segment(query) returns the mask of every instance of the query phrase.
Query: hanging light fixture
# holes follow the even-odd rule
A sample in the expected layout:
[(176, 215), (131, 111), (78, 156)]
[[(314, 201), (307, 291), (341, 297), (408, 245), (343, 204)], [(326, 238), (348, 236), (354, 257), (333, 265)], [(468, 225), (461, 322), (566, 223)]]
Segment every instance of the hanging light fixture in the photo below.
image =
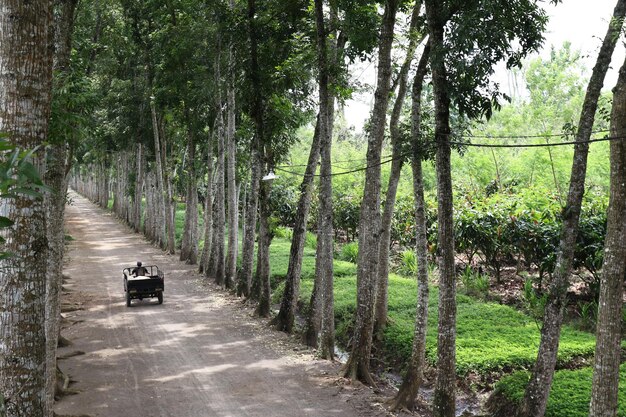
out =
[(273, 180), (277, 178), (278, 178), (273, 171), (274, 170), (270, 170), (268, 174), (265, 175), (262, 179), (262, 181), (268, 181)]

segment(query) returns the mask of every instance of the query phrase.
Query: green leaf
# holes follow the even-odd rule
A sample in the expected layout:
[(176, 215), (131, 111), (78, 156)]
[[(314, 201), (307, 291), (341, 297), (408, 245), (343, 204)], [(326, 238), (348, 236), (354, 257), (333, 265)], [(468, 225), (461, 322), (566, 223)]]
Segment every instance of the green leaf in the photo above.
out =
[(0, 228), (4, 228), (12, 226), (14, 223), (13, 221), (6, 217), (2, 216), (0, 216)]

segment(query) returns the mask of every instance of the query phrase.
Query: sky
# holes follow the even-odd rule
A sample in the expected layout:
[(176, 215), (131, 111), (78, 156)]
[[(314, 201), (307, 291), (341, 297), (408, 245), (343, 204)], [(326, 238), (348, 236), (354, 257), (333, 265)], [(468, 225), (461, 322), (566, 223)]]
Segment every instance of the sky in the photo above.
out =
[[(554, 6), (546, 4), (545, 8), (549, 18), (543, 50), (529, 58), (533, 59), (538, 55), (548, 57), (551, 46), (558, 48), (566, 41), (571, 42), (572, 48), (580, 50), (587, 68), (587, 76), (589, 76), (608, 26), (616, 0), (563, 0), (561, 4)], [(347, 123), (353, 126), (357, 132), (361, 131), (363, 125), (368, 116), (373, 103), (372, 93), (357, 95), (351, 100), (346, 103), (345, 114)], [(619, 68), (624, 60), (625, 48), (622, 38), (616, 47), (613, 57), (611, 68), (605, 80), (604, 90), (612, 89), (616, 81)], [(364, 83), (375, 84), (375, 65), (366, 63), (363, 67), (356, 67), (353, 73), (360, 75), (359, 80)], [(493, 79), (499, 83), (505, 92), (509, 92), (509, 77), (504, 66), (499, 66)]]

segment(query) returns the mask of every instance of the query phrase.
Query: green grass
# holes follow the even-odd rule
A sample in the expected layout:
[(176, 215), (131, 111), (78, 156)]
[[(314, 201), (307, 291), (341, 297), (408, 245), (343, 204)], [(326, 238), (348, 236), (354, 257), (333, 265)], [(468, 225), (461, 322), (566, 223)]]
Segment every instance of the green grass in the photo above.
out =
[[(514, 308), (490, 302), (484, 302), (458, 293), (457, 298), (457, 372), (462, 375), (472, 372), (482, 374), (526, 368), (532, 366), (536, 358), (540, 335), (538, 325), (533, 319)], [(404, 363), (410, 358), (416, 306), (417, 282), (413, 279), (390, 274), (389, 285), (389, 315), (391, 323), (387, 328), (385, 336), (385, 355), (393, 362)], [(356, 266), (348, 262), (335, 260), (335, 305), (337, 336), (339, 341), (347, 341), (352, 324), (356, 297)], [(588, 357), (594, 354), (595, 339), (592, 334), (576, 330), (568, 326), (563, 326), (559, 352), (559, 362), (564, 363), (578, 357)], [(286, 275), (289, 255), (290, 241), (283, 239), (274, 239), (271, 248), (271, 270), (275, 281)], [(430, 288), (427, 348), (427, 356), (433, 364), (436, 356), (437, 316), (438, 292), (436, 288)], [(304, 252), (301, 293), (301, 300), (306, 304), (310, 298), (315, 265), (314, 251), (307, 247)], [(280, 298), (282, 287), (278, 287), (274, 295), (275, 302)]]
[[(575, 370), (560, 370), (555, 373), (545, 415), (547, 417), (584, 417), (588, 415), (591, 395), (592, 367)], [(529, 373), (522, 370), (504, 378), (496, 384), (495, 391), (496, 396), (502, 398), (509, 402), (513, 408), (518, 407), (523, 398), (526, 385), (529, 379)], [(626, 417), (626, 364), (622, 364), (620, 368), (619, 397), (618, 416)]]

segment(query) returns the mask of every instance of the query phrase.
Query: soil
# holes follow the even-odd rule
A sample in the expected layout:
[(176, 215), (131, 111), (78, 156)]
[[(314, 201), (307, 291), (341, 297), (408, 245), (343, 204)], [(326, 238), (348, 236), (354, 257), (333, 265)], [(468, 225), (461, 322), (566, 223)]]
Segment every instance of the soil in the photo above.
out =
[[(60, 398), (55, 407), (56, 414), (64, 416), (124, 417), (129, 416), (163, 416), (186, 417), (211, 416), (327, 416), (357, 417), (408, 415), (388, 412), (383, 403), (394, 391), (386, 383), (374, 389), (339, 378), (340, 364), (316, 359), (313, 351), (306, 348), (295, 338), (269, 328), (266, 320), (255, 318), (251, 307), (208, 281), (196, 272), (196, 266), (183, 264), (174, 256), (163, 253), (108, 213), (73, 192), (66, 213), (66, 228), (73, 241), (69, 244), (65, 267), (63, 336), (72, 342), (59, 350), (59, 366), (71, 379), (70, 390), (77, 394)], [(157, 265), (166, 273), (164, 303), (159, 305), (156, 299), (132, 300), (132, 307), (126, 307), (121, 269), (134, 265), (139, 259), (146, 265)]]

